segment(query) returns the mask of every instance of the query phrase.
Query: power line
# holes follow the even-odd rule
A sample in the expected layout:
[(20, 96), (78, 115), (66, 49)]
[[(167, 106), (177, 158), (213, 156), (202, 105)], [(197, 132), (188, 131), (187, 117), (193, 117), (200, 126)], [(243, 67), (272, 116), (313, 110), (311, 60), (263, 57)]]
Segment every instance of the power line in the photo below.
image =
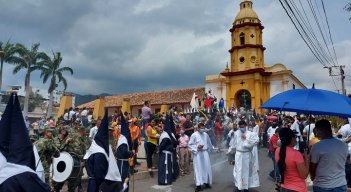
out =
[[(318, 55), (318, 53), (314, 50), (316, 49), (312, 49), (313, 44), (312, 47), (308, 42), (307, 44), (307, 39), (305, 38), (303, 34), (298, 27), (296, 23), (287, 9), (283, 3), (282, 0), (279, 0), (280, 3), (285, 11), (292, 22), (294, 26), (298, 32), (305, 43), (318, 61), (325, 67), (327, 67), (327, 66)], [(301, 28), (301, 24), (298, 23), (300, 22), (296, 22), (300, 25)]]
[(339, 65), (338, 62), (336, 53), (335, 48), (331, 34), (330, 29), (330, 28), (327, 15), (325, 10), (324, 1), (322, 0), (321, 3), (322, 1), (322, 5), (326, 20), (327, 26), (328, 26), (328, 30), (330, 38), (332, 45), (332, 46), (334, 53), (335, 59), (337, 63), (337, 65)]
[[(336, 53), (332, 37), (329, 23), (328, 18), (324, 4), (324, 0), (321, 0), (321, 6), (319, 6), (316, 0), (307, 0), (307, 3), (304, 4), (299, 0), (299, 5), (292, 0), (279, 0), (281, 5), (288, 16), (301, 37), (312, 53), (315, 57), (324, 67), (329, 69), (329, 73), (332, 79), (334, 85), (337, 90), (339, 90), (336, 84), (334, 77), (335, 75), (332, 74), (332, 68), (338, 67), (340, 71), (339, 75), (341, 76), (341, 89), (343, 94), (346, 94), (344, 82), (345, 76), (343, 68), (344, 66), (339, 66)], [(321, 12), (319, 7), (322, 7), (323, 11)], [(332, 52), (330, 47), (328, 46), (332, 46)], [(309, 7), (306, 10), (305, 7)], [(308, 10), (309, 16), (307, 13)], [(322, 12), (324, 15), (322, 16)]]

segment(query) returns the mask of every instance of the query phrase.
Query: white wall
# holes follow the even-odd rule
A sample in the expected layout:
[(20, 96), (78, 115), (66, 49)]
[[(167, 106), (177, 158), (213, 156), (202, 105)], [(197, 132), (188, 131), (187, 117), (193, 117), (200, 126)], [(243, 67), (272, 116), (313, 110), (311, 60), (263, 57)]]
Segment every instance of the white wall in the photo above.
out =
[(276, 81), (271, 81), (270, 84), (270, 97), (274, 97), (273, 96), (284, 91), (283, 89), (283, 85), (281, 80), (274, 80)]
[(289, 84), (288, 85), (289, 89), (293, 89), (293, 83), (295, 85), (295, 89), (301, 89), (305, 87), (300, 86), (300, 84), (292, 78), (290, 76), (289, 78)]
[[(222, 85), (222, 89), (220, 93), (218, 87), (218, 83), (216, 82), (214, 83), (206, 83), (205, 86), (205, 91), (207, 94), (210, 89), (212, 90), (212, 94), (213, 94), (217, 97), (218, 101), (222, 98), (225, 100), (226, 100), (226, 84)], [(200, 97), (202, 97), (201, 95)]]

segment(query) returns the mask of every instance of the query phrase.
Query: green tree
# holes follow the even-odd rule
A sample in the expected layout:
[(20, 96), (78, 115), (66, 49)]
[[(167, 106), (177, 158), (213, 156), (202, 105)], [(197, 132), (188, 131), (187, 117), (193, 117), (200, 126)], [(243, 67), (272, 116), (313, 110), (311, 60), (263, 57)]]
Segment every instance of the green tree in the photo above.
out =
[(40, 107), (42, 109), (46, 109), (44, 108), (45, 102), (44, 104), (45, 99), (38, 93), (34, 93), (30, 95), (30, 98), (28, 107), (28, 111), (30, 112), (35, 111), (33, 110), (37, 107)]
[(16, 59), (16, 57), (14, 57), (14, 48), (13, 44), (11, 44), (9, 40), (5, 43), (4, 43), (0, 41), (0, 60), (1, 64), (0, 69), (0, 91), (2, 90), (2, 86), (3, 72), (3, 64), (6, 63), (13, 63)]
[(53, 58), (47, 57), (37, 64), (36, 68), (41, 71), (41, 76), (39, 77), (43, 78), (43, 83), (46, 83), (49, 79), (50, 77), (50, 82), (48, 90), (49, 95), (50, 93), (49, 102), (47, 116), (48, 117), (52, 116), (53, 95), (53, 91), (55, 90), (58, 85), (58, 83), (62, 82), (65, 91), (67, 87), (67, 81), (65, 77), (63, 76), (63, 72), (69, 72), (72, 76), (73, 74), (73, 69), (69, 67), (61, 67), (62, 57), (60, 52), (59, 52), (54, 53), (53, 51)]
[[(345, 7), (344, 9), (347, 11), (351, 12), (351, 3), (348, 3)], [(351, 18), (348, 19), (351, 20)]]
[(17, 74), (20, 70), (25, 70), (25, 96), (24, 107), (23, 112), (24, 116), (27, 115), (28, 111), (29, 98), (30, 86), (30, 77), (32, 72), (36, 70), (38, 70), (38, 65), (37, 63), (43, 60), (48, 57), (45, 52), (40, 52), (38, 51), (40, 43), (37, 43), (32, 45), (31, 49), (29, 49), (23, 45), (21, 44), (16, 44), (14, 48), (15, 56), (16, 56), (14, 60), (11, 63), (15, 65), (15, 67), (13, 70), (13, 74)]

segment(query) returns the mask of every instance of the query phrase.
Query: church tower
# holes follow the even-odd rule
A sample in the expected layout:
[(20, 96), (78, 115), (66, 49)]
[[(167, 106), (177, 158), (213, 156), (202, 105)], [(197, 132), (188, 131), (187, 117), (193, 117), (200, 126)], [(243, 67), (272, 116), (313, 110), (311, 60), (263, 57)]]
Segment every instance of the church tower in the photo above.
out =
[(254, 109), (259, 110), (259, 106), (266, 100), (269, 98), (269, 77), (271, 73), (265, 71), (264, 58), (264, 49), (262, 41), (262, 31), (264, 27), (262, 26), (261, 22), (253, 8), (253, 2), (249, 0), (243, 0), (240, 4), (240, 10), (236, 16), (231, 29), (229, 30), (231, 34), (231, 47), (229, 51), (230, 55), (230, 68), (229, 66), (220, 74), (225, 77), (227, 106), (234, 106), (238, 108)]
[(240, 4), (240, 8), (230, 28), (231, 44), (229, 48), (230, 58), (224, 71), (219, 74), (211, 75), (206, 76), (206, 92), (210, 90), (219, 99), (224, 98), (226, 107), (232, 107), (256, 110), (256, 112), (264, 112), (259, 107), (272, 96), (280, 92), (296, 88), (304, 88), (305, 86), (293, 75), (291, 70), (287, 69), (283, 64), (278, 63), (271, 66), (265, 64), (264, 59), (264, 54), (265, 48), (263, 45), (262, 34), (264, 29), (259, 18), (253, 8), (253, 2), (250, 0), (242, 0)]
[(259, 68), (264, 68), (264, 51), (265, 49), (262, 44), (262, 33), (263, 27), (257, 15), (252, 8), (253, 4), (250, 0), (246, 0), (240, 3), (240, 10), (235, 19), (233, 23), (233, 27), (230, 29), (231, 35), (231, 43), (232, 47), (229, 51), (231, 56), (231, 71), (242, 71), (250, 69)]

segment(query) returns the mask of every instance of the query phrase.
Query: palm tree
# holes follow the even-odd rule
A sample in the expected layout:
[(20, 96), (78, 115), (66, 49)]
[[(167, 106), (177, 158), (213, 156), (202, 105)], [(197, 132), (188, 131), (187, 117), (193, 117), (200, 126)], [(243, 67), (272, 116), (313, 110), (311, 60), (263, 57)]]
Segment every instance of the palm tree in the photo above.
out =
[(69, 67), (61, 67), (60, 69), (60, 65), (62, 61), (62, 57), (60, 52), (56, 52), (55, 54), (53, 51), (53, 58), (47, 57), (43, 60), (35, 67), (42, 72), (40, 77), (43, 78), (43, 83), (46, 83), (49, 78), (51, 78), (49, 87), (48, 92), (50, 94), (49, 103), (48, 107), (47, 118), (51, 116), (52, 112), (53, 98), (53, 92), (61, 81), (64, 86), (64, 90), (66, 90), (67, 86), (67, 81), (65, 77), (64, 77), (62, 73), (67, 71), (68, 72), (72, 75), (73, 75), (73, 70)]
[[(344, 8), (345, 10), (351, 12), (351, 3), (347, 3), (347, 4)], [(351, 20), (351, 18), (348, 19)]]
[(30, 77), (32, 72), (39, 69), (37, 68), (38, 64), (38, 62), (43, 60), (48, 57), (45, 52), (39, 52), (38, 50), (40, 43), (36, 43), (32, 45), (31, 49), (29, 49), (23, 45), (21, 44), (16, 44), (14, 48), (14, 53), (15, 51), (16, 56), (11, 63), (15, 64), (15, 68), (13, 70), (13, 74), (17, 74), (19, 71), (24, 70), (26, 71), (25, 80), (25, 99), (23, 112), (24, 116), (26, 116), (28, 112), (29, 97), (30, 87)]
[(13, 44), (11, 44), (9, 40), (4, 44), (3, 42), (0, 42), (0, 60), (1, 64), (0, 69), (0, 93), (2, 89), (3, 66), (4, 62), (7, 63), (13, 63), (16, 58), (15, 56), (14, 58), (14, 48)]

